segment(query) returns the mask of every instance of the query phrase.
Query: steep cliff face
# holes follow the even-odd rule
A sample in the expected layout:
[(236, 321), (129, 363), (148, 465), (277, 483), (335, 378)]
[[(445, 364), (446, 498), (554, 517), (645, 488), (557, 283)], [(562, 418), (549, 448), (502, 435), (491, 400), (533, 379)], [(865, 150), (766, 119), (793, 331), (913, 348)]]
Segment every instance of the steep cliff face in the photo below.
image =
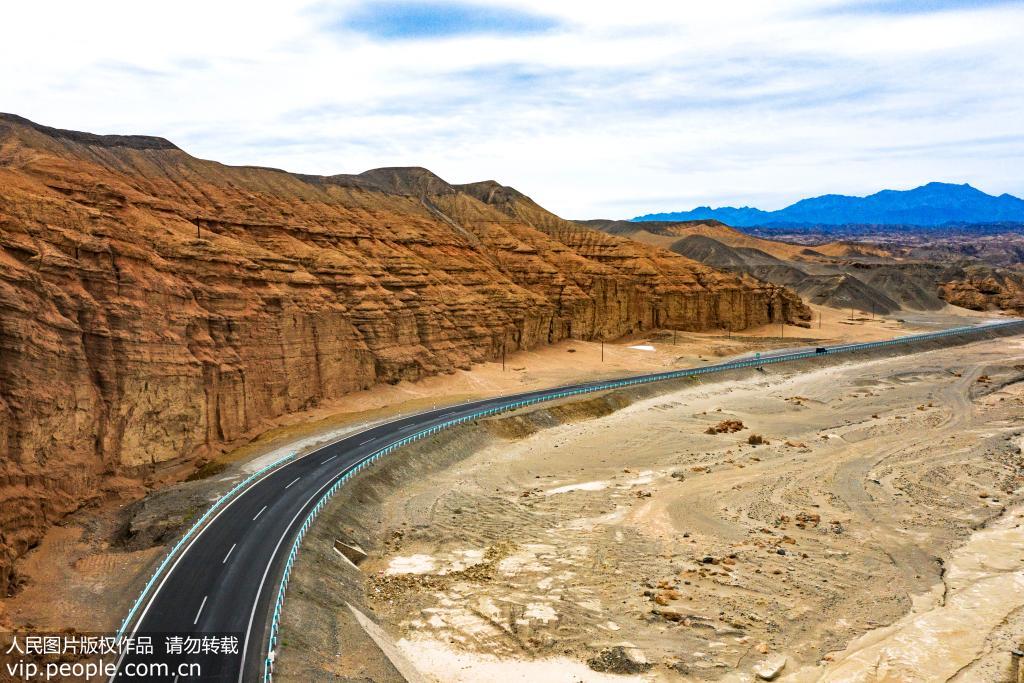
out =
[(126, 478), (141, 478), (161, 463), (203, 455), (258, 430), (266, 421), (377, 383), (412, 380), (499, 357), (502, 351), (530, 348), (567, 338), (609, 338), (655, 326), (697, 330), (728, 325), (735, 329), (781, 319), (806, 319), (810, 313), (790, 291), (712, 270), (680, 256), (582, 228), (548, 213), (518, 193), (489, 182), (455, 188), (424, 169), (381, 169), (354, 176), (312, 177), (263, 168), (230, 167), (192, 157), (164, 139), (133, 136), (100, 136), (46, 128), (7, 114), (0, 117), (0, 591), (10, 583), (12, 560), (37, 541), (45, 526)]

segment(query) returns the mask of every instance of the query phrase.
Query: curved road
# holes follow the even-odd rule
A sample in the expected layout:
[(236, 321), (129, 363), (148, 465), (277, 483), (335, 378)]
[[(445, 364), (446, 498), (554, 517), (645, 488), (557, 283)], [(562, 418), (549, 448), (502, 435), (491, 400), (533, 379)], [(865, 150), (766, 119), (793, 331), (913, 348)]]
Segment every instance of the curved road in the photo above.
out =
[[(691, 369), (562, 387), (471, 402), (407, 416), (349, 436), (264, 474), (231, 499), (203, 526), (169, 564), (144, 597), (129, 626), (127, 634), (234, 635), (239, 638), (239, 655), (204, 658), (199, 677), (175, 668), (189, 657), (162, 654), (164, 643), (155, 637), (156, 654), (124, 655), (111, 681), (123, 682), (142, 679), (132, 675), (132, 667), (142, 663), (167, 663), (170, 667), (166, 676), (147, 675), (144, 680), (264, 681), (270, 621), (289, 552), (301, 526), (326, 491), (361, 462), (384, 448), (429, 427), (440, 427), (454, 418), (476, 416), (481, 410), (510, 408), (526, 401), (531, 403), (630, 384), (636, 384), (766, 364), (805, 359), (819, 355), (814, 348), (739, 360)], [(943, 336), (964, 335), (968, 337), (982, 329), (1005, 328), (1008, 333), (1024, 331), (1022, 320), (902, 338), (884, 343), (888, 345)], [(829, 347), (828, 354), (874, 348), (882, 343)]]

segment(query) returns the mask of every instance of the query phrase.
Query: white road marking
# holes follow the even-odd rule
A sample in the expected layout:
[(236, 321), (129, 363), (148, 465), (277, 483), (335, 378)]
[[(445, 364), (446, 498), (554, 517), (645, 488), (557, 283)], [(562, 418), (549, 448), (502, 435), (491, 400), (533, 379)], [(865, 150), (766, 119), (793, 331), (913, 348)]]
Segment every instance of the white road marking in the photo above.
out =
[(301, 479), (301, 477), (298, 477), (283, 488), (287, 489), (288, 488)]
[(362, 442), (361, 443), (360, 445), (364, 445), (368, 443), (373, 440), (372, 438)]
[(226, 563), (229, 557), (237, 545), (237, 543), (236, 543), (231, 546), (231, 547), (228, 552), (225, 556), (222, 562), (222, 565)]
[(266, 505), (254, 516), (253, 521), (254, 521), (267, 509)]
[(259, 604), (259, 597), (262, 593), (263, 588), (271, 567), (283, 542), (290, 532), (292, 526), (310, 503), (326, 489), (337, 480), (333, 478), (311, 495), (295, 514), (287, 526), (284, 534), (280, 537), (271, 554), (271, 559), (266, 566), (256, 593), (256, 598), (253, 603), (245, 633), (242, 650), (241, 659), (242, 664), (239, 671), (238, 683), (243, 683), (243, 677), (245, 673), (245, 663), (249, 640), (253, 627), (256, 611)]
[[(279, 470), (273, 470), (268, 472), (254, 482), (236, 497), (228, 502), (205, 526), (201, 527), (195, 536), (178, 556), (164, 575), (147, 602), (141, 613), (136, 619), (133, 627), (129, 635), (134, 636), (147, 615), (149, 609), (175, 569), (187, 553), (209, 527), (214, 522), (229, 508), (243, 496), (259, 484)], [(108, 683), (114, 683), (120, 671), (120, 667), (127, 653), (127, 648), (121, 650), (117, 661), (115, 671), (108, 679)]]
[(321, 462), (323, 463), (320, 464), (325, 464), (331, 460), (335, 459), (337, 456), (338, 455), (334, 455)]
[(208, 596), (204, 596), (204, 597), (198, 611), (194, 620), (193, 625), (196, 625), (203, 609), (207, 601)]
[[(288, 463), (283, 463), (281, 468), (273, 469), (269, 471), (252, 483), (231, 500), (209, 520), (207, 524), (198, 529), (196, 534), (185, 548), (180, 552), (153, 591), (139, 615), (133, 621), (133, 626), (129, 635), (134, 636), (147, 615), (149, 610), (168, 580), (170, 576), (188, 552), (202, 536), (205, 532), (226, 510), (270, 476), (302, 459), (368, 430), (353, 434), (341, 436), (317, 449)], [(127, 653), (126, 649), (120, 653), (117, 661), (115, 671), (108, 679), (108, 683), (114, 683), (120, 671), (121, 665)], [(375, 426), (387, 426), (407, 418), (409, 415), (403, 415), (389, 422), (385, 422)], [(246, 661), (244, 656), (248, 645), (248, 631), (243, 644), (243, 653), (242, 662)], [(248, 628), (251, 629), (256, 607), (258, 600), (254, 605), (250, 617)], [(241, 683), (245, 669), (244, 663), (240, 670), (239, 683)], [(266, 571), (258, 589), (261, 593), (266, 577)], [(264, 506), (256, 516), (257, 518), (268, 506)], [(327, 487), (326, 483), (317, 493)], [(275, 554), (280, 545), (279, 541)]]

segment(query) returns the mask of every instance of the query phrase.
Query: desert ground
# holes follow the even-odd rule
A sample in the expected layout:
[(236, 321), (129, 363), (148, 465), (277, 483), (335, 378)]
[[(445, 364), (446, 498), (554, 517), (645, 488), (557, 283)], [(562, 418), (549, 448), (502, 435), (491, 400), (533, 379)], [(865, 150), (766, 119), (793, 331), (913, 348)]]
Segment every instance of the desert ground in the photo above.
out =
[[(601, 417), (565, 421), (528, 434), (500, 426), (499, 437), (429, 477), (412, 478), (371, 502), (378, 537), (361, 539), (372, 550), (358, 573), (366, 608), (383, 627), (394, 658), (429, 681), (755, 680), (755, 676), (800, 681), (1013, 681), (1011, 654), (1024, 628), (1024, 536), (1021, 485), (1024, 480), (1024, 341), (1012, 337), (900, 357), (854, 360), (797, 374), (789, 370), (686, 388), (637, 401)], [(351, 590), (351, 566), (318, 562), (301, 570), (316, 573), (319, 590)], [(299, 597), (291, 610), (308, 607)]]
[(853, 317), (846, 311), (817, 307), (812, 328), (767, 326), (736, 333), (674, 333), (666, 331), (605, 344), (603, 362), (601, 344), (574, 340), (532, 351), (510, 354), (503, 369), (501, 363), (489, 363), (420, 381), (378, 386), (344, 396), (317, 409), (286, 416), (254, 440), (222, 454), (196, 470), (193, 462), (170, 462), (142, 486), (125, 480), (113, 499), (89, 505), (64, 519), (19, 564), (20, 585), (0, 603), (0, 625), (23, 628), (97, 630), (114, 629), (179, 528), (247, 474), (293, 450), (301, 452), (377, 421), (436, 405), (584, 380), (697, 365), (734, 354), (792, 345), (795, 339), (877, 339), (924, 330), (955, 321), (979, 319), (969, 311), (932, 315), (898, 324), (894, 319)]
[[(757, 665), (800, 680), (904, 680), (922, 659), (940, 667), (919, 680), (933, 680), (961, 670), (962, 680), (994, 680), (1008, 672), (1024, 582), (1015, 572), (1024, 542), (1015, 523), (1024, 395), (1016, 381), (1024, 364), (1024, 344), (1002, 339), (897, 359), (861, 360), (798, 374), (783, 372), (674, 390), (593, 418), (585, 414), (528, 434), (501, 425), (490, 439), (463, 447), (447, 467), (381, 491), (360, 509), (374, 520), (360, 540), (371, 552), (352, 584), (351, 565), (317, 562), (315, 580), (372, 615), (385, 656), (364, 671), (373, 680), (389, 680), (397, 660), (416, 678), (438, 681), (521, 680), (750, 680)], [(262, 437), (207, 464), (191, 481), (137, 492), (136, 497), (80, 511), (55, 528), (23, 563), (24, 584), (4, 604), (13, 626), (89, 631), (113, 628), (178, 529), (242, 476), (291, 450), (300, 452), (376, 421), (431, 405), (578, 380), (695, 365), (742, 353), (808, 343), (879, 339), (977, 320), (979, 315), (959, 310), (883, 319), (816, 306), (811, 329), (770, 326), (737, 334), (654, 333), (603, 345), (574, 341), (531, 352), (442, 377), (360, 391), (320, 409), (289, 417)], [(303, 670), (287, 680), (304, 680), (310, 667), (346, 678), (353, 661), (330, 656), (313, 640), (293, 639)], [(743, 423), (739, 431), (708, 434), (707, 429), (732, 419)], [(297, 595), (287, 603), (293, 617), (311, 605)], [(949, 650), (940, 657), (919, 647), (938, 639)], [(320, 536), (337, 536), (328, 519)], [(352, 651), (370, 661), (366, 646)], [(757, 433), (766, 443), (747, 443)]]
[[(736, 333), (680, 333), (664, 332), (605, 344), (603, 354), (599, 342), (567, 341), (533, 351), (510, 354), (504, 363), (488, 363), (419, 381), (377, 386), (342, 397), (319, 408), (286, 416), (257, 438), (210, 460), (197, 470), (192, 462), (169, 462), (143, 485), (123, 480), (115, 498), (86, 506), (56, 525), (19, 565), (20, 585), (0, 603), (0, 624), (18, 628), (98, 630), (114, 629), (177, 531), (241, 478), (292, 451), (306, 452), (325, 442), (384, 419), (434, 406), (583, 380), (691, 366), (746, 351), (777, 348), (792, 343), (779, 337), (784, 332), (774, 325)], [(928, 323), (906, 325), (890, 320), (852, 319), (848, 313), (825, 309), (824, 326), (810, 330), (789, 326), (784, 333), (791, 338), (830, 334), (838, 338), (874, 339), (928, 328)]]

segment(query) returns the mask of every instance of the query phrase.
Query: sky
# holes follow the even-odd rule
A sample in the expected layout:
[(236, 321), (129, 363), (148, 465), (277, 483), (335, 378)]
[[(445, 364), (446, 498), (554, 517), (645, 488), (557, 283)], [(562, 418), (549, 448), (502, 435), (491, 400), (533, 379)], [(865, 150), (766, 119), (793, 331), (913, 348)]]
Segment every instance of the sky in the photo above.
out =
[(425, 166), (453, 184), (491, 179), (514, 187), (566, 218), (627, 218), (645, 213), (727, 205), (778, 209), (801, 198), (830, 192), (863, 195), (885, 188), (906, 189), (931, 181), (968, 182), (990, 193), (1024, 194), (1024, 0), (796, 0), (629, 2), (534, 0), (491, 2), (316, 0), (289, 2), (214, 0), (57, 2), (38, 0), (5, 6), (5, 35), (0, 44), (0, 109), (47, 125), (101, 133), (160, 135), (198, 157), (319, 174), (352, 173), (383, 166)]

